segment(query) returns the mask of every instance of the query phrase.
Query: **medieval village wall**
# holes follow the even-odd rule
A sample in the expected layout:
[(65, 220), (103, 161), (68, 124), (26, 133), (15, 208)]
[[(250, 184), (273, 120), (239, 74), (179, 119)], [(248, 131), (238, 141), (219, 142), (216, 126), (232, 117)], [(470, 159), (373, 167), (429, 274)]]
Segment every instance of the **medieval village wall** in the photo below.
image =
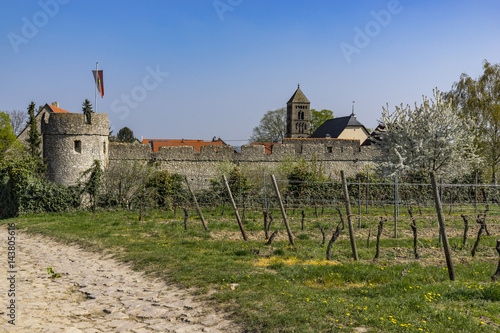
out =
[(196, 153), (193, 147), (186, 146), (180, 147), (160, 147), (159, 153), (152, 152), (149, 145), (141, 144), (110, 143), (109, 158), (109, 163), (111, 167), (119, 163), (131, 163), (135, 162), (144, 163), (153, 162), (158, 170), (166, 170), (188, 176), (188, 178), (199, 181), (208, 181), (208, 179), (216, 177), (229, 166), (238, 165), (244, 170), (260, 170), (265, 169), (267, 173), (279, 169), (282, 164), (302, 159), (308, 162), (316, 162), (322, 169), (325, 176), (330, 176), (334, 179), (340, 179), (340, 170), (344, 170), (348, 177), (364, 171), (375, 164), (373, 160), (377, 152), (372, 146), (360, 146), (358, 140), (318, 139), (291, 139), (285, 140), (285, 144), (273, 146), (272, 154), (266, 154), (263, 145), (243, 146), (241, 152), (235, 152), (233, 146), (208, 146), (202, 147), (200, 152)]

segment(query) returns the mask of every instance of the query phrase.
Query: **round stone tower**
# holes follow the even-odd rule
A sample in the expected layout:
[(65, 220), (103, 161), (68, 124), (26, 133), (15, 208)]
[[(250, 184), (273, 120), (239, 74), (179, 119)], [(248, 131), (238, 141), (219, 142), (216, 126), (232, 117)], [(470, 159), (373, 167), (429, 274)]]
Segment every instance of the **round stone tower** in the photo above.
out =
[(47, 164), (47, 172), (49, 180), (66, 185), (72, 185), (76, 184), (84, 171), (91, 167), (95, 160), (100, 160), (102, 168), (106, 168), (108, 163), (109, 129), (109, 120), (107, 114), (91, 114), (88, 118), (85, 114), (71, 113), (47, 113), (42, 117), (43, 152), (43, 156)]

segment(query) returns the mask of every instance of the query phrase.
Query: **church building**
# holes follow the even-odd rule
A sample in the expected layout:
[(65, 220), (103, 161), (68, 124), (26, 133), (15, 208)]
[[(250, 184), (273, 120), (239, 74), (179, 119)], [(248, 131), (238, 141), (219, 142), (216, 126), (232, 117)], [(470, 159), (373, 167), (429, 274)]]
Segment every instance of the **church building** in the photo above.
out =
[(287, 103), (287, 119), (286, 134), (285, 138), (325, 138), (342, 139), (359, 140), (361, 145), (366, 142), (370, 135), (366, 128), (357, 120), (353, 109), (351, 115), (347, 116), (330, 119), (326, 121), (321, 125), (311, 134), (310, 129), (311, 112), (310, 111), (310, 102), (301, 90), (300, 85)]

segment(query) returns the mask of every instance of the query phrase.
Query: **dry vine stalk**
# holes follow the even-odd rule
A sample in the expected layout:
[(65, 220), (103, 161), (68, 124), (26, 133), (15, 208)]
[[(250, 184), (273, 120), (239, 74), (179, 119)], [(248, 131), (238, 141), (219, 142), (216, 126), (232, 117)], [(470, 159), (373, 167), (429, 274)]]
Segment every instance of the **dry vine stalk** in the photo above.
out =
[(317, 226), (319, 227), (322, 234), (322, 240), (321, 247), (324, 246), (326, 239), (326, 233), (324, 229), (319, 223), (320, 222), (317, 222)]
[(332, 237), (329, 242), (327, 248), (326, 254), (326, 258), (327, 260), (331, 260), (331, 249), (333, 245), (333, 243), (337, 240), (340, 235), (341, 231), (340, 225), (341, 224), (337, 225), (335, 232), (332, 235)]
[(467, 240), (468, 233), (469, 227), (469, 222), (467, 216), (466, 216), (463, 214), (461, 214), (461, 216), (464, 221), (464, 228), (463, 241), (462, 248), (465, 248)]
[(189, 217), (189, 213), (187, 209), (187, 208), (184, 207), (183, 209), (184, 213), (184, 229), (187, 230), (188, 228), (188, 224), (187, 224)]
[(343, 217), (341, 210), (337, 207), (336, 208), (337, 212), (338, 211), (340, 218), (342, 226), (342, 231), (345, 227)]
[(381, 218), (379, 223), (378, 226), (378, 230), (376, 240), (376, 253), (374, 259), (378, 259), (379, 257), (379, 252), (380, 254), (379, 248), (380, 250), (379, 245), (380, 239), (383, 229), (383, 225), (386, 220)]
[(472, 257), (474, 257), (478, 246), (483, 232), (485, 231), (486, 227), (485, 220), (478, 217), (477, 221), (476, 221), (479, 225), (480, 223), (480, 229), (479, 229), (476, 241), (471, 252)]
[(278, 235), (280, 229), (277, 229), (277, 230), (273, 232), (271, 236), (270, 236), (268, 241), (264, 244), (267, 246), (271, 245), (271, 244), (276, 236)]
[(268, 214), (269, 220), (269, 222), (267, 224), (267, 232), (266, 234), (268, 235), (272, 224), (274, 220), (272, 213), (270, 213)]
[(304, 231), (304, 223), (305, 217), (306, 215), (304, 210), (303, 209), (301, 213), (302, 215), (301, 226), (301, 230)]
[(410, 226), (412, 230), (413, 234), (414, 244), (413, 242), (414, 251), (414, 255), (415, 259), (419, 259), (419, 256), (417, 248), (418, 238), (416, 222), (414, 216), (413, 218), (412, 208), (410, 207), (409, 206), (408, 210), (411, 220)]
[[(491, 279), (494, 283), (498, 278), (500, 275), (500, 261), (499, 259), (499, 263), (496, 271), (491, 278)], [(496, 249), (500, 256), (500, 240), (497, 239), (496, 242)]]
[[(482, 215), (482, 219), (484, 223), (484, 226), (486, 234), (489, 236), (491, 235), (487, 227), (486, 220), (486, 216), (489, 211), (489, 205), (487, 204), (485, 208), (485, 210)], [(479, 215), (478, 218), (479, 220)]]

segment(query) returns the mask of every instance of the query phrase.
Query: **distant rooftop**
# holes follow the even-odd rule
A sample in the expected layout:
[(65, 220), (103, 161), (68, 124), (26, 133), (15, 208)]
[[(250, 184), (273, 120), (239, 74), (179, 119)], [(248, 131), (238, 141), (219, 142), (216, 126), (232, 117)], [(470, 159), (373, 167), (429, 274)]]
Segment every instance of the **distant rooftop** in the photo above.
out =
[(328, 134), (332, 138), (336, 138), (348, 127), (364, 127), (356, 118), (354, 114), (349, 115), (351, 116), (347, 116), (330, 119), (326, 121), (321, 125), (317, 128), (311, 136), (311, 138), (325, 138)]
[(173, 147), (190, 146), (194, 147), (194, 152), (200, 152), (202, 146), (221, 146), (226, 145), (225, 142), (220, 139), (212, 141), (197, 140), (181, 139), (143, 139), (142, 142), (144, 144), (149, 144), (153, 152), (158, 152), (160, 147)]

